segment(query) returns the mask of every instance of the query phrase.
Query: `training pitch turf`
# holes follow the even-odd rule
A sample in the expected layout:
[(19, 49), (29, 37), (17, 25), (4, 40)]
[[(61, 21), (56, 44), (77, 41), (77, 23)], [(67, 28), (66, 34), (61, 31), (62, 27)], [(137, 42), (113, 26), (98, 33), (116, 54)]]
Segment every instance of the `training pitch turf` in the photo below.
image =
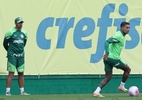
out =
[(120, 93), (118, 94), (102, 94), (106, 97), (101, 98), (97, 98), (92, 96), (92, 94), (55, 94), (39, 95), (31, 95), (25, 96), (19, 95), (5, 96), (1, 95), (0, 98), (0, 100), (142, 100), (142, 94), (140, 94), (136, 97), (132, 97), (130, 96), (126, 93)]

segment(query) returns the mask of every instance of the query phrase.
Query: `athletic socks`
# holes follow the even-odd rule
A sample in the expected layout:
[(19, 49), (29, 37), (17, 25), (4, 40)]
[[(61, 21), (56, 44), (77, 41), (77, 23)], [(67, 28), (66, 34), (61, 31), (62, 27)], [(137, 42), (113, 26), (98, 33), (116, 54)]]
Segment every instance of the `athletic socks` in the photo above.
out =
[(95, 91), (95, 92), (100, 93), (101, 89), (102, 88), (98, 87), (97, 88)]
[(126, 85), (124, 84), (126, 83), (122, 82), (120, 83), (120, 87), (124, 88), (123, 87)]
[(24, 87), (21, 87), (20, 90), (21, 93), (25, 92), (24, 91)]
[(9, 92), (10, 94), (10, 88), (6, 88), (6, 93), (8, 93)]

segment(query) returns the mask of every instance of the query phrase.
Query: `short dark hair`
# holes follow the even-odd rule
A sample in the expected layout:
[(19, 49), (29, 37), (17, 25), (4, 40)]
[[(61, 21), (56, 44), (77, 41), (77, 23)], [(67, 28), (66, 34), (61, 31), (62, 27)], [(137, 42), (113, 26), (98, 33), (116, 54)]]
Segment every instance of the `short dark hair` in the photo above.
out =
[(126, 22), (122, 22), (120, 26), (120, 27), (124, 27), (126, 25), (130, 25), (130, 23)]

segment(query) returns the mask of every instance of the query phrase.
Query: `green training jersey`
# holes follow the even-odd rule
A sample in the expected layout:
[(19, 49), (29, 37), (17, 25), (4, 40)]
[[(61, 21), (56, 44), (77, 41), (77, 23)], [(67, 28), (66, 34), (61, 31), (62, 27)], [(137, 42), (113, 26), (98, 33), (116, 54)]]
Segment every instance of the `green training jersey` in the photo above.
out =
[(124, 46), (124, 35), (122, 31), (119, 31), (115, 33), (112, 37), (112, 38), (114, 42), (110, 43), (109, 46), (109, 56), (108, 57), (113, 59), (117, 59), (115, 60), (120, 59), (120, 57), (121, 51)]
[(22, 29), (21, 30), (17, 30), (15, 27), (11, 29), (5, 34), (5, 37), (3, 43), (4, 48), (7, 50), (7, 57), (24, 57), (24, 48), (26, 44), (27, 39), (27, 35), (26, 31)]

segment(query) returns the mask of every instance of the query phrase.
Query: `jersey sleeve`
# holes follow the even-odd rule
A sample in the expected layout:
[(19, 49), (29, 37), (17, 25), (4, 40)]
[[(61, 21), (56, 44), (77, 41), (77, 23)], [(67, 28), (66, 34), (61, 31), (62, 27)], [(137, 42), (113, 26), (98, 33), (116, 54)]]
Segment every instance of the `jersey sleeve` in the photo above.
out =
[(115, 33), (112, 37), (114, 39), (118, 41), (122, 40), (121, 39), (121, 37), (119, 33)]
[(26, 31), (22, 29), (23, 34), (24, 32), (25, 37), (23, 38), (27, 39), (28, 35), (27, 37), (27, 32)]
[(118, 39), (111, 37), (105, 41), (105, 45), (104, 46), (106, 54), (109, 54), (109, 44), (112, 43), (118, 43), (120, 41)]
[(10, 38), (12, 34), (9, 30), (5, 35), (5, 38)]

